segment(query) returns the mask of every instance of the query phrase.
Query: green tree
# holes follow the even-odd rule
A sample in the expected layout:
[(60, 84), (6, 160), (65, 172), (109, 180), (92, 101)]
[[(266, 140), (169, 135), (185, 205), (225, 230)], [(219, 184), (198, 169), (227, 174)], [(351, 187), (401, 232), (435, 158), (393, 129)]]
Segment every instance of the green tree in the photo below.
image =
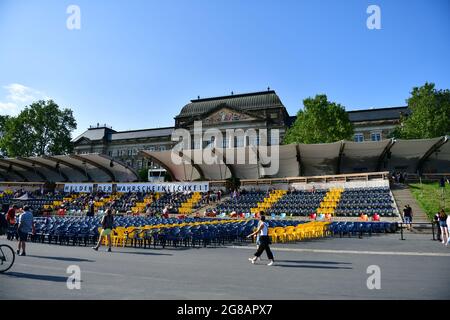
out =
[(225, 185), (227, 190), (231, 191), (239, 189), (241, 185), (241, 183), (240, 179), (235, 177), (231, 177), (231, 178), (226, 179)]
[(400, 124), (394, 131), (392, 136), (396, 138), (411, 139), (419, 139), (432, 138), (450, 134), (450, 92), (448, 89), (444, 90), (437, 90), (434, 83), (426, 83), (420, 87), (414, 87), (409, 98), (406, 100), (411, 113), (409, 116), (401, 117)]
[(76, 122), (73, 116), (72, 110), (68, 109), (61, 110), (57, 104), (51, 100), (46, 101), (40, 100), (27, 107), (16, 117), (10, 117), (3, 121), (3, 133), (0, 139), (0, 149), (4, 150), (8, 157), (53, 155), (70, 153), (73, 147), (71, 143), (71, 133), (76, 127)]
[(0, 115), (0, 156), (4, 156), (6, 155), (6, 151), (2, 145), (1, 140), (2, 142), (2, 136), (3, 136), (6, 129), (6, 125), (9, 119), (9, 116), (5, 115)]
[(140, 169), (138, 172), (139, 177), (141, 182), (148, 182), (148, 168), (147, 167)]
[(284, 139), (284, 144), (295, 143), (326, 143), (333, 142), (345, 139), (351, 139), (353, 134), (353, 126), (344, 107), (336, 103), (328, 101), (326, 95), (317, 95), (313, 98), (309, 97), (303, 101), (304, 109), (298, 110), (296, 122), (288, 130)]

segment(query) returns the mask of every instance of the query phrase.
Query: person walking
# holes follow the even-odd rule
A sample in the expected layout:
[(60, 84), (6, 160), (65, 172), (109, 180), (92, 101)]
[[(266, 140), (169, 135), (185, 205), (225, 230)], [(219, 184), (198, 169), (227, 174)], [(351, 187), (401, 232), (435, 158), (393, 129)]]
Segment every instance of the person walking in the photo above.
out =
[(18, 223), (18, 229), (19, 241), (18, 245), (17, 254), (21, 256), (26, 256), (26, 244), (29, 232), (35, 233), (35, 228), (33, 219), (33, 215), (31, 211), (31, 207), (27, 205), (23, 207), (23, 213), (19, 216)]
[(407, 206), (406, 204), (403, 210), (404, 220), (404, 221), (407, 227), (407, 230), (411, 230), (412, 227), (411, 222), (412, 224), (412, 219), (413, 215), (412, 212), (412, 208), (411, 208), (408, 203)]
[(433, 220), (437, 227), (437, 239), (435, 240), (439, 241), (442, 241), (440, 224), (439, 221), (440, 212), (437, 212), (434, 216)]
[(251, 238), (255, 235), (259, 235), (259, 243), (258, 248), (253, 258), (249, 258), (252, 264), (255, 264), (256, 260), (260, 257), (264, 250), (265, 251), (269, 260), (268, 266), (272, 266), (274, 263), (274, 258), (272, 253), (270, 249), (270, 239), (268, 235), (268, 225), (265, 221), (265, 216), (263, 211), (260, 214), (258, 226), (256, 231), (247, 236), (247, 238)]
[(91, 217), (93, 217), (95, 214), (95, 206), (94, 201), (90, 200), (92, 201), (89, 201), (88, 206), (88, 210), (86, 216)]
[(439, 213), (439, 223), (441, 231), (442, 242), (446, 247), (448, 244), (449, 236), (447, 224), (447, 215), (444, 210), (445, 209), (441, 209)]
[(106, 213), (103, 217), (101, 222), (102, 226), (102, 231), (99, 238), (97, 245), (92, 248), (96, 251), (99, 251), (98, 250), (101, 245), (101, 244), (103, 237), (107, 237), (108, 247), (107, 252), (111, 252), (111, 248), (112, 244), (111, 239), (111, 233), (113, 228), (114, 222), (114, 218), (112, 214), (112, 209), (108, 208), (105, 213)]

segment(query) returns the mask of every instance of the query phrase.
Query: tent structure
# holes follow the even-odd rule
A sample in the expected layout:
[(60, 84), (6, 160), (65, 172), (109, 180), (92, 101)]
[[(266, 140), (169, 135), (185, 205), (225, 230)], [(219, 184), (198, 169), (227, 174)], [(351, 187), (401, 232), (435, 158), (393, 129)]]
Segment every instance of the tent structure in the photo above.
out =
[[(223, 180), (233, 177), (244, 179), (277, 178), (329, 175), (345, 173), (362, 173), (397, 170), (412, 173), (450, 173), (450, 149), (449, 136), (430, 139), (410, 140), (395, 140), (369, 141), (358, 143), (351, 141), (343, 141), (321, 144), (294, 144), (264, 147), (249, 146), (234, 148), (216, 148), (212, 146), (204, 149), (156, 151), (145, 150), (140, 152), (141, 156), (148, 158), (164, 167), (175, 181), (216, 180)], [(103, 154), (81, 154), (20, 158), (0, 158), (0, 181), (33, 182), (132, 182), (139, 181), (139, 176), (134, 169), (123, 163)]]
[(28, 194), (29, 193), (26, 193), (20, 197), (16, 198), (14, 198), (14, 200), (25, 201), (32, 199)]
[(0, 180), (6, 181), (41, 182), (49, 181), (56, 182), (129, 182), (138, 181), (139, 177), (135, 170), (127, 165), (103, 154), (85, 154), (81, 155), (66, 155), (19, 158), (0, 158)]
[(266, 147), (260, 147), (250, 146), (238, 148), (212, 148), (177, 151), (141, 151), (141, 155), (158, 163), (167, 170), (174, 180), (180, 181), (205, 180), (222, 180), (233, 176), (242, 179), (279, 178), (302, 176), (313, 176), (326, 175), (400, 170), (410, 173), (424, 172), (443, 173), (450, 173), (450, 145), (448, 136), (438, 138), (414, 140), (396, 140), (368, 141), (359, 143), (351, 141), (343, 141), (321, 144), (295, 144)]

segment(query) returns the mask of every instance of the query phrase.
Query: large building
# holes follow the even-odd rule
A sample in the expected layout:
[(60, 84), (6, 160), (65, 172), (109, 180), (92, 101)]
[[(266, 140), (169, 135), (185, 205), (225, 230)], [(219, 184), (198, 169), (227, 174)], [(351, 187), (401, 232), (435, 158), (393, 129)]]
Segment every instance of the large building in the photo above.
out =
[[(290, 116), (278, 95), (272, 90), (265, 91), (192, 100), (182, 108), (179, 114), (175, 118), (175, 127), (157, 128), (118, 132), (105, 125), (99, 125), (93, 126), (73, 140), (75, 154), (97, 153), (104, 154), (123, 162), (138, 170), (156, 166), (147, 159), (142, 157), (138, 153), (142, 150), (162, 151), (171, 149), (176, 142), (171, 141), (172, 132), (176, 129), (187, 129), (191, 134), (192, 140), (191, 148), (200, 148), (200, 143), (194, 138), (194, 121), (201, 121), (203, 132), (211, 128), (219, 129), (225, 137), (226, 130), (254, 130), (255, 133), (267, 129), (268, 135), (267, 139), (270, 145), (279, 144), (282, 140), (287, 130), (295, 120), (295, 116)], [(379, 141), (387, 138), (398, 123), (402, 114), (407, 115), (409, 111), (407, 107), (397, 107), (393, 108), (371, 109), (348, 112), (355, 129), (354, 141), (358, 142), (367, 141)], [(247, 145), (259, 144), (258, 135), (254, 136), (237, 136), (222, 140), (223, 147), (235, 146), (240, 147)], [(214, 141), (202, 141), (202, 148)], [(278, 129), (279, 135), (271, 134), (271, 129)]]

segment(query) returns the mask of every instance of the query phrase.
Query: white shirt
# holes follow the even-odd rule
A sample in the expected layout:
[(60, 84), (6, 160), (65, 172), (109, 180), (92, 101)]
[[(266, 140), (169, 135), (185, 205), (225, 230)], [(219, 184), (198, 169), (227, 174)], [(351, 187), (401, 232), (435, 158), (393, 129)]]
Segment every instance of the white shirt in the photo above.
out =
[(260, 236), (267, 236), (268, 234), (268, 227), (267, 223), (261, 221), (260, 223), (264, 224), (263, 225), (263, 226), (260, 232)]

